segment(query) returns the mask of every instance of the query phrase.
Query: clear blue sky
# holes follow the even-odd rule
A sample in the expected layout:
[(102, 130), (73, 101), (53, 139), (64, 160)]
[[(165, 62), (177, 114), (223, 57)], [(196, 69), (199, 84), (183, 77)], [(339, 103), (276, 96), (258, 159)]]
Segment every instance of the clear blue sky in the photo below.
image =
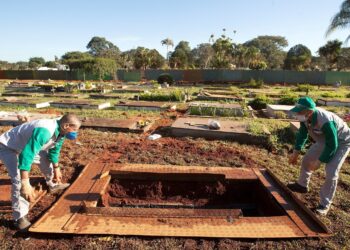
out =
[[(59, 0), (55, 1), (41, 0), (6, 0), (1, 2), (0, 17), (0, 60), (6, 60), (12, 62), (22, 60), (26, 61), (32, 56), (41, 56), (48, 60), (53, 60), (55, 55), (60, 57), (67, 51), (86, 51), (86, 45), (93, 36), (101, 36), (114, 43), (123, 51), (141, 46), (158, 49), (165, 56), (166, 48), (161, 46), (160, 41), (169, 36), (176, 44), (183, 39), (189, 41), (192, 48), (201, 43), (208, 41), (210, 34), (221, 35), (222, 29), (226, 28), (226, 35), (231, 36), (235, 42), (241, 43), (260, 35), (280, 35), (286, 37), (290, 47), (296, 44), (301, 43), (309, 47), (314, 54), (327, 40), (336, 39), (344, 41), (350, 31), (336, 32), (326, 39), (324, 35), (332, 17), (337, 12), (343, 0), (253, 0), (249, 1), (239, 0), (175, 0), (171, 1), (157, 0), (131, 0), (125, 1), (119, 0)], [(234, 36), (233, 30), (238, 31)]]

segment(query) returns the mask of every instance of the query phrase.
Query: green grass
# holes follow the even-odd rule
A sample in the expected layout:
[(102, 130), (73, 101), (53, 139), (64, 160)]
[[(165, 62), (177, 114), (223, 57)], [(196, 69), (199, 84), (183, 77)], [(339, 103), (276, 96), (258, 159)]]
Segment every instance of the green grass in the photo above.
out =
[(217, 107), (203, 106), (193, 106), (189, 108), (189, 111), (190, 115), (210, 116), (232, 117), (239, 116), (243, 116), (244, 114), (238, 110), (234, 109), (221, 108)]
[(247, 130), (249, 132), (256, 135), (260, 135), (268, 136), (268, 147), (274, 150), (278, 150), (284, 148), (291, 148), (294, 141), (294, 135), (290, 128), (290, 123), (287, 121), (283, 121), (272, 119), (266, 119), (260, 118), (258, 119), (253, 119), (249, 120)]
[(170, 101), (183, 102), (186, 100), (186, 96), (191, 97), (196, 91), (196, 89), (188, 88), (183, 88), (185, 89), (179, 88), (173, 88), (175, 89), (166, 90), (168, 89), (162, 90), (155, 90), (147, 93), (143, 93), (139, 95), (140, 100), (153, 101)]
[(74, 113), (81, 117), (91, 117), (102, 118), (119, 119), (123, 119), (131, 117), (140, 116), (146, 116), (151, 118), (155, 118), (159, 117), (159, 112), (151, 111), (126, 110), (128, 111), (109, 109), (102, 110), (86, 109), (81, 109), (59, 108), (52, 108), (52, 107), (40, 109), (33, 108), (29, 107), (19, 106), (13, 106), (11, 107), (5, 106), (0, 110), (5, 111), (9, 111), (18, 112), (26, 110), (31, 113), (52, 113), (52, 111), (60, 112), (61, 114), (68, 113)]

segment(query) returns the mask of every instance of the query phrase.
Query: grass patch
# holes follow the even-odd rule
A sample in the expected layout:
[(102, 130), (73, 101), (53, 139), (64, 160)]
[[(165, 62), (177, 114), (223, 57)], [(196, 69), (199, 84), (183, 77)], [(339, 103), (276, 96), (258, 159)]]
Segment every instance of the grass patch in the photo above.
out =
[(265, 109), (267, 104), (271, 104), (273, 102), (270, 98), (263, 94), (259, 94), (261, 95), (258, 95), (252, 100), (248, 103), (252, 108), (256, 110)]
[(229, 117), (244, 116), (244, 112), (243, 114), (242, 110), (234, 109), (223, 108), (206, 106), (207, 105), (202, 105), (198, 106), (191, 106), (189, 109), (189, 111), (190, 115), (209, 116), (214, 116)]
[(164, 91), (156, 90), (151, 92), (145, 93), (140, 94), (139, 98), (140, 100), (151, 101), (168, 101), (183, 102), (190, 98), (196, 91), (193, 89), (189, 88), (185, 89), (175, 88), (168, 91)]
[(268, 147), (274, 150), (285, 148), (291, 148), (294, 143), (295, 137), (294, 133), (291, 131), (289, 122), (271, 119), (254, 119), (249, 121), (247, 131), (255, 135), (264, 136), (262, 135), (268, 136), (268, 143), (269, 143)]

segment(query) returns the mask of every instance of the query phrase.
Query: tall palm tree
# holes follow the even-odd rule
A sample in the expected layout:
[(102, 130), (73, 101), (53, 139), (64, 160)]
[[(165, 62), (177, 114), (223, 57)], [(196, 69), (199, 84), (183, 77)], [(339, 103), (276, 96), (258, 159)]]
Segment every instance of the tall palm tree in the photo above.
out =
[(168, 38), (167, 38), (161, 41), (162, 46), (163, 45), (166, 45), (167, 49), (167, 53), (166, 58), (167, 56), (167, 60), (169, 63), (169, 49), (170, 45), (172, 47), (174, 47), (174, 44), (172, 39)]
[[(350, 0), (346, 0), (341, 4), (340, 9), (340, 11), (332, 18), (331, 23), (326, 32), (326, 36), (330, 35), (331, 33), (337, 29), (342, 29), (349, 28), (350, 26)], [(346, 42), (350, 39), (350, 35), (346, 38), (345, 42)]]
[(211, 34), (209, 39), (209, 43), (214, 43), (214, 36), (215, 38), (214, 34)]

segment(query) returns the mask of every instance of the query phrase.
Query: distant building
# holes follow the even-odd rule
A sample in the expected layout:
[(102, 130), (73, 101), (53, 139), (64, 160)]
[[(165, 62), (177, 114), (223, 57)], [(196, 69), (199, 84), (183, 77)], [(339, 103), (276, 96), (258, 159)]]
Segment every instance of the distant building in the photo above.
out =
[(39, 71), (46, 71), (51, 70), (56, 71), (59, 69), (55, 68), (54, 68), (43, 66), (36, 69)]
[(55, 68), (51, 67), (48, 67), (44, 66), (37, 68), (37, 70), (42, 71), (51, 71), (49, 70), (55, 71), (60, 70), (60, 71), (62, 70), (67, 71), (65, 70), (69, 70), (69, 69), (68, 65), (61, 64), (57, 64)]

